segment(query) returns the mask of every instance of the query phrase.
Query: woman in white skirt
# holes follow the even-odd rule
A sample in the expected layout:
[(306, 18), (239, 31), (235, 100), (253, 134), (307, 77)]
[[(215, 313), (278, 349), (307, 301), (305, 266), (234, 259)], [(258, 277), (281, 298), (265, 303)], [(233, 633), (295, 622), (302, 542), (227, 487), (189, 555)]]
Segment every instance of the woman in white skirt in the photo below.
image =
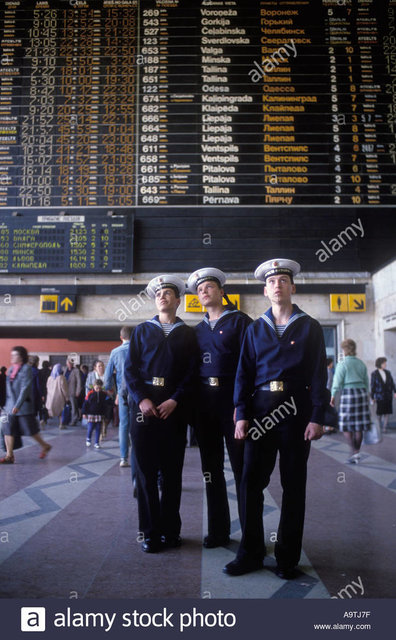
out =
[(366, 366), (356, 355), (356, 343), (350, 339), (346, 339), (341, 344), (345, 358), (337, 364), (332, 384), (330, 405), (334, 406), (337, 392), (341, 392), (339, 412), (339, 427), (345, 434), (351, 449), (351, 454), (347, 462), (354, 464), (359, 463), (363, 432), (370, 429), (371, 419), (368, 400), (369, 380)]

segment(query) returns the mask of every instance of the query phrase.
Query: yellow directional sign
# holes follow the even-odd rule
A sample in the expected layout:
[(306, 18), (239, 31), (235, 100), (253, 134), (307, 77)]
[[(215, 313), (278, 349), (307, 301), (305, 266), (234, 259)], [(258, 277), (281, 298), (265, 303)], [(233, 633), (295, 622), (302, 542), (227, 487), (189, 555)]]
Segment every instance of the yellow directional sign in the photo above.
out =
[(68, 311), (70, 306), (72, 307), (73, 305), (72, 299), (71, 301), (70, 298), (66, 297), (67, 298), (64, 298), (60, 304), (61, 308), (63, 305), (66, 312)]
[(52, 294), (45, 294), (40, 296), (40, 313), (58, 313), (58, 302), (59, 296)]
[[(207, 311), (200, 303), (198, 296), (190, 294), (185, 294), (185, 312), (201, 312)], [(231, 302), (236, 305), (237, 308), (240, 309), (240, 294), (228, 294), (228, 297)], [(223, 297), (223, 305), (227, 304), (226, 300)]]
[(330, 310), (333, 312), (348, 312), (348, 294), (330, 294)]
[(199, 301), (198, 297), (195, 295), (189, 294), (184, 295), (185, 301), (185, 311), (188, 312), (192, 312), (196, 313), (203, 312), (203, 308)]
[(59, 310), (60, 313), (74, 313), (76, 310), (76, 296), (74, 295), (60, 295), (59, 297), (60, 301)]
[(366, 294), (330, 294), (330, 310), (333, 312), (362, 312), (366, 311)]
[(58, 293), (53, 293), (49, 294), (40, 294), (40, 313), (74, 313), (76, 310), (76, 295), (62, 295)]
[(366, 294), (348, 294), (348, 302), (349, 312), (366, 312)]

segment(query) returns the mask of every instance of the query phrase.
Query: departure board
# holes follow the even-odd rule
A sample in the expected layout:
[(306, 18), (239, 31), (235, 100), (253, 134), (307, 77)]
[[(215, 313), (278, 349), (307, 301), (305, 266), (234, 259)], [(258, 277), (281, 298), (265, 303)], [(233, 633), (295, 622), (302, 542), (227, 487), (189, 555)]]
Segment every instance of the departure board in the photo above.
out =
[[(0, 7), (0, 218), (2, 234), (1, 271), (150, 272), (156, 269), (187, 270), (208, 259), (227, 271), (243, 271), (274, 251), (286, 252), (309, 268), (370, 270), (393, 257), (392, 236), (395, 230), (396, 162), (396, 0), (63, 0), (3, 0)], [(65, 242), (62, 257), (54, 251), (46, 261), (37, 246), (27, 261), (19, 253), (16, 229), (39, 228), (38, 215), (66, 216), (53, 223)], [(65, 219), (82, 215), (86, 240), (92, 247), (101, 221), (120, 245), (113, 257), (115, 244), (109, 245), (108, 261), (101, 256), (100, 246), (80, 261), (70, 258), (82, 247), (71, 247)], [(320, 265), (317, 255), (321, 243), (353, 224), (362, 231), (336, 258)], [(114, 227), (109, 212), (124, 214), (125, 233)], [(132, 216), (136, 221), (135, 247), (132, 243)], [(384, 231), (379, 232), (375, 221), (381, 219)], [(40, 235), (45, 243), (47, 230), (41, 228)]]
[(259, 206), (265, 208), (298, 206), (393, 206), (396, 193), (396, 0), (298, 0), (294, 1), (201, 0), (3, 0), (0, 12), (1, 50), (0, 85), (0, 208), (74, 208), (178, 206)]
[(11, 216), (6, 219), (0, 219), (0, 273), (16, 273), (20, 272), (33, 273), (39, 272), (56, 273), (107, 273), (132, 272), (132, 236), (131, 217), (126, 215), (93, 215), (64, 215), (31, 210), (30, 212)]

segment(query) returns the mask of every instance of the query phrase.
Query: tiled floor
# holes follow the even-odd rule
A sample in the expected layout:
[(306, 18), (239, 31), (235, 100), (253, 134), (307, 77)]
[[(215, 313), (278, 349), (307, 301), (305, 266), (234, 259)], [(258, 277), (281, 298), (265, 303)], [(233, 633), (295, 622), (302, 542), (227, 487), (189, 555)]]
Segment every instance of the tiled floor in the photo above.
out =
[(110, 429), (108, 438), (99, 451), (85, 448), (85, 429), (80, 426), (61, 431), (49, 425), (42, 434), (54, 447), (45, 461), (38, 458), (39, 448), (27, 438), (23, 449), (16, 452), (16, 464), (0, 467), (0, 558), (1, 568), (0, 597), (26, 598), (157, 598), (170, 597), (193, 598), (322, 598), (339, 597), (384, 598), (394, 597), (396, 586), (394, 567), (396, 563), (396, 431), (387, 434), (379, 444), (363, 447), (361, 465), (346, 465), (347, 447), (341, 434), (326, 436), (313, 445), (310, 459), (304, 546), (298, 579), (286, 582), (274, 575), (273, 543), (278, 525), (281, 490), (277, 472), (265, 494), (265, 526), (268, 551), (264, 570), (233, 579), (222, 573), (222, 567), (233, 557), (240, 534), (231, 469), (226, 469), (233, 522), (231, 546), (208, 551), (202, 548), (202, 536), (206, 533), (203, 483), (200, 468), (199, 452), (195, 447), (186, 449), (182, 503), (182, 534), (184, 542), (182, 548), (157, 554), (143, 554), (138, 541), (137, 503), (132, 494), (130, 468), (119, 468), (119, 453), (116, 429)]

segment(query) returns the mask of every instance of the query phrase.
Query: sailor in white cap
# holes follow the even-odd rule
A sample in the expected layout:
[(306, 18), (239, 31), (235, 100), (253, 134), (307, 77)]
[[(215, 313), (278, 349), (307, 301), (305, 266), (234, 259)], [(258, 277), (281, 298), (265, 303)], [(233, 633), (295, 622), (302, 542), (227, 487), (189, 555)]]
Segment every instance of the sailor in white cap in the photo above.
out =
[[(178, 547), (181, 543), (180, 533), (181, 521), (179, 512), (182, 484), (182, 471), (186, 439), (188, 401), (198, 362), (198, 348), (194, 330), (186, 325), (176, 314), (181, 298), (185, 291), (185, 283), (178, 277), (167, 273), (152, 279), (146, 288), (148, 296), (154, 299), (159, 315), (138, 325), (133, 334), (125, 364), (125, 379), (128, 390), (134, 400), (131, 433), (137, 467), (137, 491), (139, 518), (139, 530), (144, 534), (143, 551), (153, 553), (167, 547)], [(160, 498), (157, 481), (160, 471), (162, 479), (162, 490)]]
[(295, 261), (287, 259), (279, 258), (266, 261), (260, 264), (255, 270), (254, 277), (258, 280), (266, 282), (269, 277), (273, 275), (289, 275), (291, 282), (294, 283), (294, 278), (300, 271), (300, 265)]
[(202, 469), (206, 490), (208, 513), (208, 535), (204, 537), (203, 546), (210, 548), (227, 545), (230, 540), (230, 515), (224, 471), (224, 440), (227, 448), (236, 486), (236, 491), (239, 507), (239, 489), (243, 465), (243, 441), (234, 439), (233, 402), (233, 393), (235, 376), (240, 350), (247, 327), (252, 321), (250, 317), (238, 310), (231, 304), (223, 305), (225, 274), (217, 268), (208, 267), (196, 270), (189, 276), (187, 286), (190, 291), (197, 294), (201, 303), (207, 310), (204, 319), (195, 327), (200, 353), (198, 398), (195, 404), (194, 425), (201, 455)]
[(158, 292), (165, 289), (171, 289), (175, 292), (180, 305), (180, 300), (181, 296), (185, 294), (185, 285), (182, 279), (175, 275), (168, 274), (164, 274), (155, 277), (149, 282), (146, 288), (147, 295), (152, 299), (156, 299)]
[(280, 521), (275, 546), (276, 574), (283, 579), (292, 579), (301, 554), (305, 508), (306, 472), (311, 440), (321, 438), (326, 394), (326, 354), (322, 329), (319, 323), (292, 303), (291, 297), (295, 292), (294, 277), (300, 270), (299, 264), (292, 260), (275, 259), (264, 262), (256, 269), (255, 277), (265, 282), (264, 292), (273, 306), (248, 328), (242, 349), (236, 376), (234, 399), (236, 410), (235, 438), (245, 440), (245, 453), (241, 490), (242, 512), (242, 538), (235, 560), (224, 566), (224, 572), (230, 575), (239, 575), (262, 568), (266, 552), (263, 525), (263, 490), (269, 483), (278, 452), (283, 495)]

